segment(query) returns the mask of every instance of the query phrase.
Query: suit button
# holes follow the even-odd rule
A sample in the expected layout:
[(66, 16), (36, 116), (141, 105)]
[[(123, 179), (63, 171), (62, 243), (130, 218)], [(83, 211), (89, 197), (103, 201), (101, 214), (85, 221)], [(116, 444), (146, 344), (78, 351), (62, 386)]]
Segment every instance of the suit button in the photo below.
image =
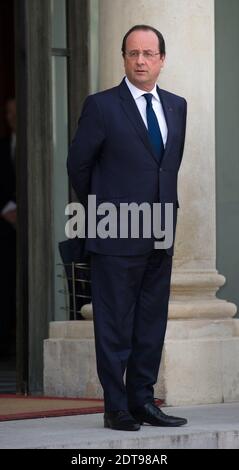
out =
[(161, 173), (163, 170), (162, 168), (159, 169)]

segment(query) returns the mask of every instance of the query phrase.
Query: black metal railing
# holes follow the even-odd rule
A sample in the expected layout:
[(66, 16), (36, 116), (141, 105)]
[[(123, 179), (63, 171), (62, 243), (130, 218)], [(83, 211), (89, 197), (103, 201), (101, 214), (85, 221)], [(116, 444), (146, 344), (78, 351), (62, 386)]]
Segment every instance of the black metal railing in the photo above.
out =
[(86, 263), (73, 263), (59, 263), (57, 266), (61, 267), (61, 273), (56, 276), (62, 280), (63, 287), (58, 292), (65, 296), (65, 306), (61, 308), (69, 313), (69, 320), (83, 320), (84, 318), (81, 313), (82, 306), (91, 302), (91, 286), (90, 265)]

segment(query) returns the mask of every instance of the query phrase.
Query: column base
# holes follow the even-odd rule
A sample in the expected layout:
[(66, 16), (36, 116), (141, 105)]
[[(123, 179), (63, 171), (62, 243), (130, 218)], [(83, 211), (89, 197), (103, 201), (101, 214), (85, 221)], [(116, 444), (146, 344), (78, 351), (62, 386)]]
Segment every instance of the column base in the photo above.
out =
[(172, 276), (171, 291), (169, 309), (169, 319), (193, 319), (197, 318), (220, 319), (231, 318), (236, 314), (237, 310), (236, 304), (217, 298), (216, 293), (225, 282), (225, 277), (214, 270), (210, 271), (206, 270), (186, 270), (174, 269)]
[[(233, 317), (237, 311), (236, 305), (227, 301), (216, 297), (216, 293), (225, 282), (225, 277), (214, 270), (210, 271), (186, 270), (179, 271), (177, 268), (172, 275), (171, 291), (169, 307), (169, 319), (198, 319), (202, 318), (213, 319), (223, 319)], [(82, 307), (82, 314), (85, 319), (89, 320), (93, 319), (92, 306), (90, 303)]]

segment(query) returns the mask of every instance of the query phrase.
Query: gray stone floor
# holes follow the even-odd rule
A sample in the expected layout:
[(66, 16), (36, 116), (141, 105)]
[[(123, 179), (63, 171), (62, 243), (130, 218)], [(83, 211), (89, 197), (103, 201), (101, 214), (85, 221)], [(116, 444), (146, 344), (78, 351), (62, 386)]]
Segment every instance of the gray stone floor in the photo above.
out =
[(46, 448), (50, 449), (57, 448), (82, 449), (148, 449), (152, 448), (161, 449), (168, 449), (172, 448), (185, 449), (233, 448), (239, 449), (239, 403), (226, 404), (173, 408), (165, 408), (164, 412), (188, 418), (188, 425), (178, 428), (172, 428), (152, 427), (144, 424), (138, 432), (130, 432), (114, 431), (103, 428), (103, 421), (102, 414), (86, 415), (52, 418), (11, 421), (0, 423), (0, 449), (19, 448)]

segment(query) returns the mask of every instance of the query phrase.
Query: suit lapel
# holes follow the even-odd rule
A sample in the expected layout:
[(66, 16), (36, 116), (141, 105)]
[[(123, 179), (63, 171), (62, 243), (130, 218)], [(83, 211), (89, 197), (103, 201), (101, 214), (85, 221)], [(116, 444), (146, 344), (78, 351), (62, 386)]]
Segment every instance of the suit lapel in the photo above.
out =
[(131, 94), (124, 79), (119, 86), (119, 90), (121, 99), (121, 103), (124, 111), (130, 121), (134, 127), (140, 138), (149, 152), (158, 165), (159, 163), (158, 158), (154, 151), (148, 136), (148, 132), (134, 99)]

